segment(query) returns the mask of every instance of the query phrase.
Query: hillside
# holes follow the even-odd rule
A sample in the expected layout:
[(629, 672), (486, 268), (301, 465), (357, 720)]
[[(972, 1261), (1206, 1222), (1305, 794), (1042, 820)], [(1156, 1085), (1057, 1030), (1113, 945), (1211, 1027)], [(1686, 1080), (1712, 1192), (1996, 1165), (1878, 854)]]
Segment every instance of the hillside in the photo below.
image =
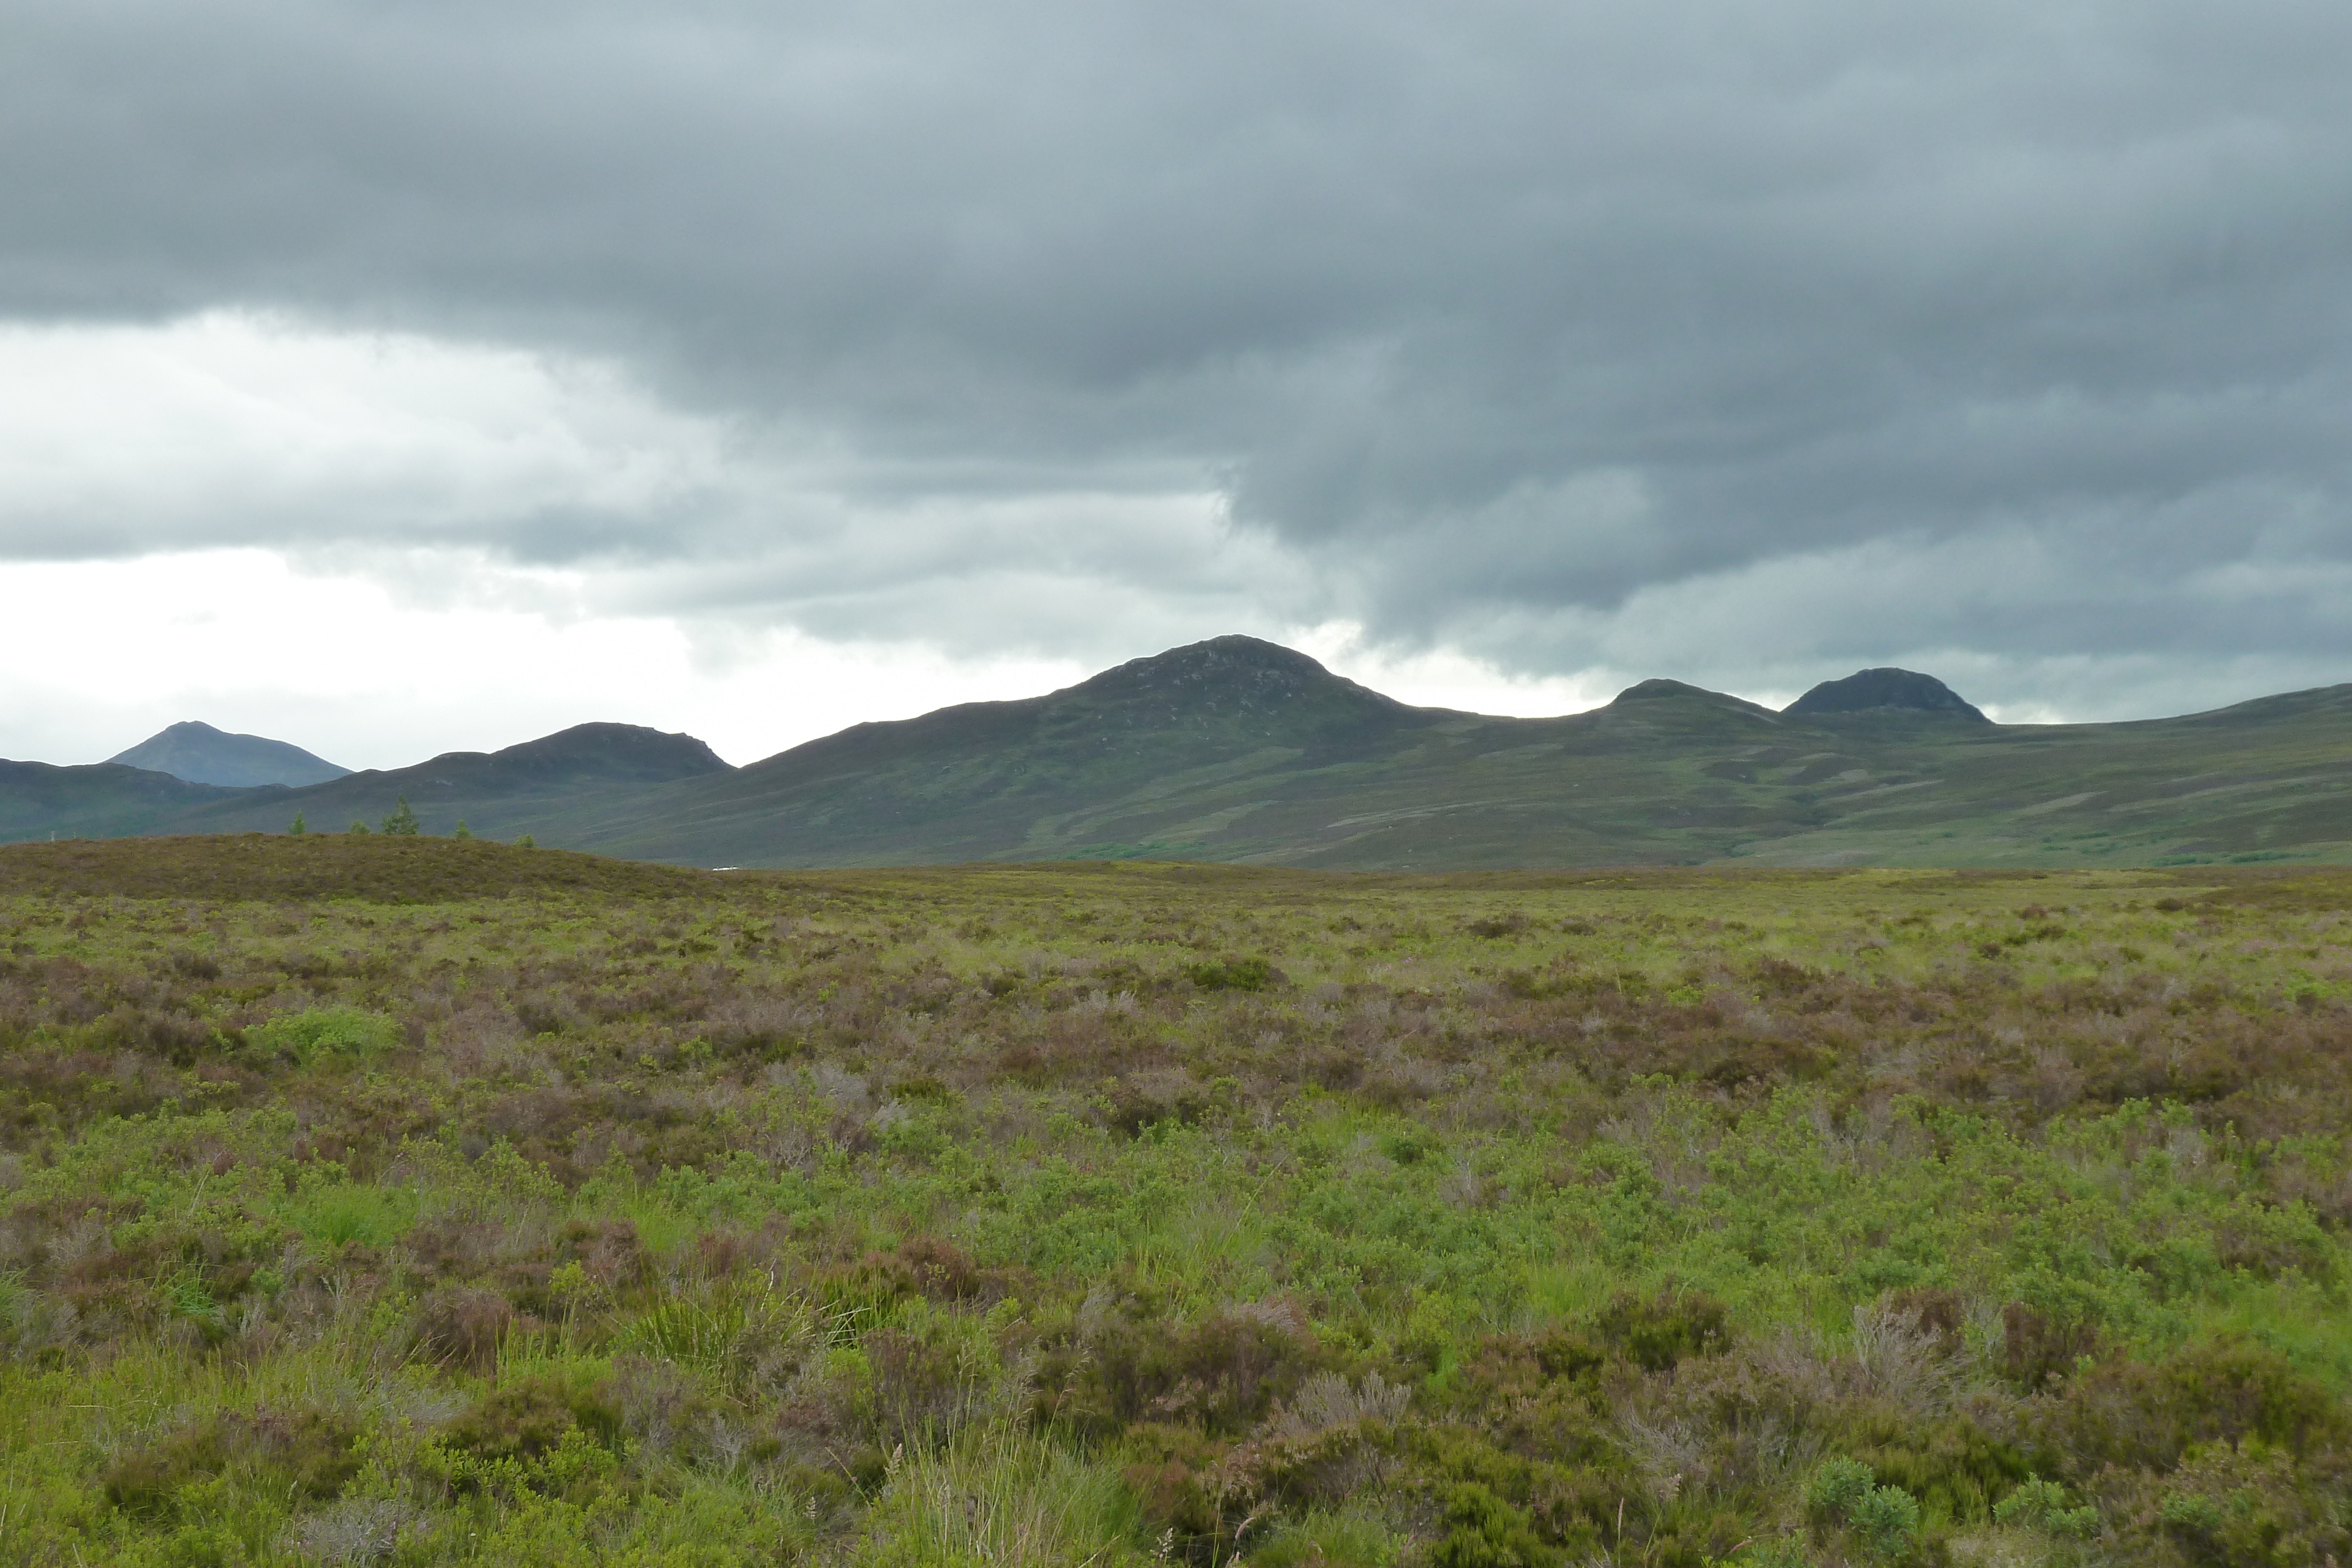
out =
[(313, 831), (337, 831), (354, 820), (374, 826), (404, 798), (430, 833), (448, 833), (461, 819), (477, 833), (509, 837), (541, 831), (562, 816), (641, 793), (652, 786), (730, 770), (699, 739), (635, 726), (590, 723), (493, 752), (450, 752), (400, 769), (360, 771), (309, 788), (226, 799), (159, 820), (149, 831), (176, 833), (284, 830), (299, 810)]
[(257, 736), (225, 732), (200, 721), (177, 722), (144, 741), (108, 759), (111, 763), (167, 774), (192, 782), (244, 788), (275, 784), (296, 787), (319, 783), (347, 775), (350, 770), (289, 743)]
[(1034, 699), (956, 706), (912, 720), (860, 725), (725, 775), (695, 780), (564, 824), (584, 848), (692, 863), (761, 865), (878, 864), (1152, 853), (1183, 858), (1206, 846), (1223, 821), (1241, 817), (1227, 798), (1270, 773), (1348, 776), (1382, 770), (1423, 732), (1454, 716), (1410, 707), (1331, 674), (1305, 654), (1252, 639), (1228, 636), (1119, 666), (1067, 689)]
[(313, 831), (378, 822), (404, 796), (433, 834), (466, 821), (475, 833), (689, 865), (790, 868), (1087, 858), (1226, 861), (1338, 869), (1424, 870), (1747, 862), (1785, 865), (2091, 866), (2352, 860), (2352, 685), (2284, 695), (2187, 717), (2109, 725), (1998, 726), (1932, 675), (1881, 668), (1822, 685), (1781, 712), (1672, 680), (1644, 680), (1591, 713), (1527, 720), (1409, 706), (1334, 674), (1305, 654), (1253, 638), (1224, 637), (1133, 661), (1059, 692), (852, 727), (736, 769), (692, 737), (617, 724), (587, 725), (496, 752), (451, 752), (408, 768), (358, 773), (301, 789), (213, 789), (123, 768), (0, 773), (0, 838), (284, 831), (299, 810)]
[(703, 864), (808, 866), (1089, 857), (1215, 859), (1346, 869), (1421, 869), (1750, 861), (1784, 864), (2139, 864), (2187, 860), (2352, 859), (2352, 685), (2269, 698), (2206, 715), (2133, 724), (2001, 727), (1930, 677), (1878, 670), (1829, 686), (1810, 712), (1780, 712), (1670, 680), (1643, 681), (1595, 712), (1539, 720), (1407, 707), (1331, 674), (1305, 655), (1246, 638), (1224, 638), (1132, 663), (1045, 698), (954, 707), (904, 723), (860, 726), (727, 774), (698, 779), (562, 820), (560, 841), (617, 854)]
[(239, 797), (244, 791), (187, 781), (164, 773), (110, 763), (73, 766), (0, 759), (0, 842), (61, 837), (109, 837), (144, 832), (159, 821), (212, 802)]

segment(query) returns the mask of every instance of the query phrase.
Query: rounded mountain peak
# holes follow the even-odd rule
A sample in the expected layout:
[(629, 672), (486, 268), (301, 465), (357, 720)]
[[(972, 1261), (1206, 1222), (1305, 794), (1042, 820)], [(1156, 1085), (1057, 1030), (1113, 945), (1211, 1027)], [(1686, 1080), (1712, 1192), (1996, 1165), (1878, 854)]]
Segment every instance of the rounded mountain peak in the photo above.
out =
[(662, 782), (732, 769), (702, 741), (688, 735), (658, 731), (648, 727), (606, 722), (590, 722), (492, 753), (492, 760), (506, 768), (521, 768), (560, 776)]
[(1797, 716), (1847, 715), (1891, 711), (1945, 715), (1989, 724), (1987, 716), (1933, 675), (1890, 667), (1864, 669), (1850, 676), (1819, 684), (1784, 709), (1783, 714)]
[(1132, 737), (1156, 731), (1192, 745), (1211, 744), (1240, 751), (1268, 744), (1331, 747), (1360, 745), (1410, 719), (1416, 710), (1332, 673), (1303, 653), (1256, 638), (1230, 634), (1128, 662), (1045, 699), (1042, 717), (1050, 729), (1102, 737)]
[(1328, 671), (1312, 657), (1286, 646), (1246, 635), (1232, 633), (1128, 662), (1094, 676), (1070, 691), (1097, 698), (1236, 695), (1259, 705), (1311, 695), (1346, 693), (1387, 705), (1391, 701)]

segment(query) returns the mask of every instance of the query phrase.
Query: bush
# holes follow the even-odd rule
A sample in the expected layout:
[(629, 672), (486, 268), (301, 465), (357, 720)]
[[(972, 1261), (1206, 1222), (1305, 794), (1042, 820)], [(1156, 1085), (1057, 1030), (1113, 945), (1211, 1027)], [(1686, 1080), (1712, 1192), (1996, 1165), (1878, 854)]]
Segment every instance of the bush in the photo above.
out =
[(2219, 1531), (2224, 1522), (2224, 1516), (2219, 1504), (2210, 1498), (2196, 1493), (2170, 1493), (2164, 1498), (2159, 1510), (2160, 1521), (2169, 1529), (2198, 1534), (2207, 1534)]
[(1645, 1370), (1664, 1372), (1686, 1357), (1718, 1353), (1727, 1343), (1728, 1310), (1725, 1303), (1703, 1292), (1664, 1293), (1646, 1299), (1620, 1294), (1601, 1313), (1595, 1326), (1602, 1340)]
[(2100, 1519), (2095, 1506), (2068, 1507), (2066, 1489), (2057, 1482), (2033, 1478), (2021, 1484), (1994, 1508), (1995, 1521), (2009, 1527), (2036, 1530), (2057, 1536), (2084, 1538), (2096, 1534)]
[(1875, 1480), (1870, 1467), (1850, 1458), (1841, 1457), (1828, 1460), (1817, 1469), (1806, 1490), (1808, 1508), (1829, 1520), (1843, 1521), (1857, 1502), (1870, 1491)]
[(1311, 1334), (1289, 1316), (1262, 1308), (1240, 1308), (1213, 1315), (1185, 1327), (1120, 1313), (1097, 1325), (1084, 1340), (1048, 1357), (1041, 1370), (1040, 1413), (1067, 1420), (1083, 1431), (1108, 1433), (1129, 1422), (1149, 1421), (1186, 1425), (1213, 1435), (1239, 1435), (1265, 1417), (1276, 1402), (1290, 1397), (1325, 1361)]
[(419, 835), (421, 823), (404, 796), (398, 798), (394, 810), (385, 815), (382, 821), (381, 831), (386, 835), (408, 837)]
[(513, 1381), (492, 1390), (441, 1433), (437, 1442), (446, 1449), (485, 1461), (539, 1459), (556, 1450), (575, 1428), (605, 1442), (620, 1431), (622, 1420), (599, 1386), (592, 1387), (580, 1379), (541, 1375)]
[(1435, 1568), (1549, 1568), (1561, 1561), (1560, 1554), (1536, 1536), (1528, 1512), (1507, 1503), (1486, 1486), (1474, 1482), (1453, 1486), (1444, 1496), (1443, 1519), (1449, 1530), (1431, 1556)]
[(123, 1455), (107, 1470), (102, 1486), (110, 1503), (130, 1512), (168, 1512), (181, 1489), (217, 1476), (238, 1473), (264, 1488), (304, 1499), (331, 1499), (358, 1472), (356, 1424), (343, 1414), (311, 1408), (284, 1411), (262, 1407), (250, 1412), (220, 1412)]
[(1262, 956), (1205, 962), (1186, 966), (1184, 974), (1197, 988), (1209, 991), (1230, 990), (1255, 992), (1265, 989), (1275, 976), (1273, 966)]
[(329, 1008), (278, 1016), (245, 1031), (247, 1047), (307, 1064), (322, 1056), (366, 1056), (391, 1051), (403, 1043), (401, 1027), (389, 1018), (355, 1009)]
[(1922, 1511), (1916, 1497), (1898, 1487), (1876, 1484), (1871, 1467), (1845, 1456), (1825, 1461), (1814, 1473), (1806, 1490), (1807, 1506), (1818, 1521), (1845, 1524), (1881, 1554), (1896, 1555), (1906, 1550), (1918, 1531)]
[(1469, 921), (1464, 927), (1469, 934), (1486, 939), (1499, 939), (1517, 936), (1529, 929), (1532, 923), (1524, 913), (1512, 912)]
[(2135, 1467), (2168, 1468), (2193, 1447), (2252, 1439), (2300, 1453), (2352, 1443), (2352, 1425), (2343, 1406), (2329, 1391), (2267, 1347), (2243, 1339), (2221, 1339), (2185, 1345), (2155, 1364), (2111, 1359), (2069, 1381), (2063, 1399), (2046, 1414), (2050, 1436), (2084, 1465), (2108, 1462)]
[(2070, 1375), (2083, 1358), (2095, 1354), (2100, 1341), (2095, 1325), (2082, 1322), (2062, 1322), (2021, 1302), (2011, 1302), (2003, 1309), (2003, 1359), (2006, 1375), (2028, 1392), (2039, 1390), (2051, 1381)]
[(1910, 1493), (1894, 1486), (1873, 1486), (1853, 1501), (1848, 1511), (1848, 1523), (1879, 1552), (1892, 1556), (1908, 1548), (1919, 1530), (1921, 1512), (1918, 1502)]

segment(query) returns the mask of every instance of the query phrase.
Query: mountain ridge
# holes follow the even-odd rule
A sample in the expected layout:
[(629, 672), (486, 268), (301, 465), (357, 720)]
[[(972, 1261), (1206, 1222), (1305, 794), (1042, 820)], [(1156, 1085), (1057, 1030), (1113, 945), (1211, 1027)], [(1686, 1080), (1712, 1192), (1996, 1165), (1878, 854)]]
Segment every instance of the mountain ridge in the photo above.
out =
[[(1671, 679), (1640, 681), (1588, 713), (1525, 719), (1412, 706), (1331, 673), (1307, 654), (1255, 639), (1228, 636), (1129, 661), (1052, 693), (853, 726), (733, 769), (694, 738), (629, 726), (583, 726), (492, 753), (447, 753), (409, 768), (356, 774), (319, 785), (185, 795), (112, 778), (108, 812), (81, 811), (84, 832), (281, 831), (299, 809), (317, 830), (379, 817), (404, 795), (433, 833), (466, 819), (474, 831), (677, 864), (787, 867), (1076, 858), (1208, 860), (1348, 869), (1430, 869), (1676, 863), (2009, 866), (2352, 861), (2352, 685), (2273, 695), (2180, 717), (2100, 725), (1998, 726), (1935, 677), (1882, 668), (1823, 685), (1832, 700), (1774, 709)], [(0, 776), (0, 836), (39, 837), (40, 814)], [(48, 779), (42, 800), (56, 816), (66, 784)]]
[(205, 803), (158, 825), (159, 830), (175, 831), (278, 831), (300, 811), (313, 830), (331, 831), (352, 820), (371, 825), (405, 800), (431, 832), (449, 832), (461, 819), (475, 831), (520, 833), (562, 810), (610, 797), (632, 794), (683, 778), (730, 769), (706, 744), (692, 737), (624, 724), (588, 723), (491, 752), (451, 751), (402, 768), (360, 770), (320, 784), (275, 792), (267, 799), (231, 798)]

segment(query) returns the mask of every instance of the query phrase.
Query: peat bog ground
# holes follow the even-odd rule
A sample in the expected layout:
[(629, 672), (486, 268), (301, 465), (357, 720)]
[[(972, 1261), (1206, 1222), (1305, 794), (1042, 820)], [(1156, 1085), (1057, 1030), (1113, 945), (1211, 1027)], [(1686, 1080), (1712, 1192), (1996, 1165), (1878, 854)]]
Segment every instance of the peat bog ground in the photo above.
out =
[(0, 849), (0, 1556), (37, 1564), (590, 1563), (1657, 1565), (2351, 1563), (2352, 874), (2210, 869), (2066, 873), (1670, 871), (1406, 877), (1136, 864), (718, 875), (475, 842), (332, 836), (109, 841)]

